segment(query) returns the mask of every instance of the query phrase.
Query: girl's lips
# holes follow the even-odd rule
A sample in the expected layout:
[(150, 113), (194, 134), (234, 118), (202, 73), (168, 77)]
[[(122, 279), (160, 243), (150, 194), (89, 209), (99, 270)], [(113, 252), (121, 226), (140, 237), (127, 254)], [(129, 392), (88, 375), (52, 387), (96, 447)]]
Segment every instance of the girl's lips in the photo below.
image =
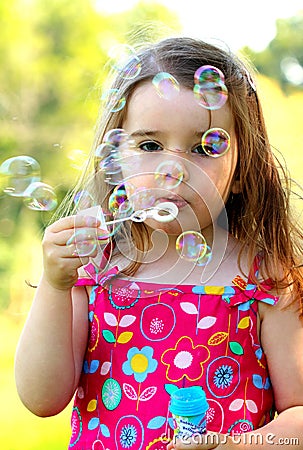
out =
[(182, 198), (178, 196), (174, 197), (162, 197), (157, 199), (156, 204), (164, 202), (169, 202), (173, 203), (180, 209), (188, 205), (188, 202), (186, 201)]

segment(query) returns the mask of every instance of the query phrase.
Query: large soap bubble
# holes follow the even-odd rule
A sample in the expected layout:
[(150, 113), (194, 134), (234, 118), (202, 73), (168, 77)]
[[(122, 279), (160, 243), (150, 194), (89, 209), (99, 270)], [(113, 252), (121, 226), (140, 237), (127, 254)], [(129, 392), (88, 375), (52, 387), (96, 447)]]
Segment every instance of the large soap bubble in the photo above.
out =
[(219, 109), (226, 103), (228, 96), (228, 92), (227, 88), (225, 84), (225, 79), (222, 71), (215, 67), (210, 65), (204, 65), (197, 69), (194, 75), (194, 87), (193, 91), (195, 96), (203, 107), (209, 110), (215, 110)]
[(173, 160), (167, 160), (160, 163), (156, 169), (155, 174), (155, 179), (159, 187), (166, 189), (174, 189), (179, 186), (182, 181), (184, 177), (183, 169), (182, 165), (178, 162)]
[(142, 68), (141, 62), (135, 51), (133, 47), (127, 44), (118, 44), (110, 49), (109, 54), (110, 59), (109, 62), (113, 70), (117, 71), (122, 78), (127, 79), (133, 79), (137, 77), (140, 73)]
[(202, 137), (201, 144), (204, 150), (208, 155), (216, 158), (221, 156), (225, 154), (229, 150), (230, 146), (230, 137), (228, 132), (221, 128), (211, 128), (205, 132)]
[(56, 195), (52, 187), (47, 184), (40, 182), (31, 183), (24, 193), (23, 195), (24, 199), (24, 203), (29, 209), (39, 211), (50, 211), (56, 208), (58, 203)]
[(4, 186), (4, 192), (8, 195), (16, 197), (22, 197), (24, 193), (30, 184), (40, 181), (40, 165), (34, 158), (24, 155), (13, 157), (8, 159), (3, 162), (0, 167), (0, 172), (2, 180), (0, 184)]
[(180, 87), (178, 82), (175, 77), (174, 77), (170, 74), (166, 72), (158, 72), (160, 73), (156, 74), (152, 80), (152, 83), (157, 93), (160, 97), (165, 99), (168, 100), (172, 99), (178, 95), (180, 91)]
[(180, 257), (188, 261), (196, 263), (204, 257), (207, 251), (207, 245), (206, 241), (204, 237), (200, 232), (194, 231), (185, 231), (179, 235), (176, 241), (176, 250)]

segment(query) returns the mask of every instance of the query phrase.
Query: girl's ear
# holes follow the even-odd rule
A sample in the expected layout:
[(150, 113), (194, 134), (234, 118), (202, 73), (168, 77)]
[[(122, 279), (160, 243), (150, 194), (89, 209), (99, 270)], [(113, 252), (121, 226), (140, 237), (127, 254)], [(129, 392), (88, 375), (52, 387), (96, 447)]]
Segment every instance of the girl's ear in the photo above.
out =
[(235, 180), (232, 185), (231, 188), (231, 192), (234, 194), (239, 194), (241, 193), (240, 182), (239, 180)]

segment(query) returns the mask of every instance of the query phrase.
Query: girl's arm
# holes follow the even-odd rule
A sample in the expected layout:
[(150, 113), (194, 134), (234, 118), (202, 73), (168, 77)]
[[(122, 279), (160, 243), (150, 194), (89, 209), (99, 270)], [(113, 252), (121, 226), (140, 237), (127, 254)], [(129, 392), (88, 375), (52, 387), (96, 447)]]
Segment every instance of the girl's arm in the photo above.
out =
[(56, 414), (63, 410), (72, 398), (79, 378), (87, 337), (87, 301), (84, 287), (65, 290), (57, 290), (51, 286), (43, 276), (38, 288), (33, 304), (24, 328), (17, 348), (15, 366), (15, 373), (17, 389), (21, 400), (30, 411), (39, 416), (48, 416)]
[(41, 416), (50, 416), (62, 411), (70, 401), (76, 389), (80, 375), (88, 334), (88, 298), (84, 287), (73, 287), (78, 277), (78, 268), (88, 262), (88, 258), (80, 258), (76, 255), (74, 246), (66, 246), (66, 242), (74, 234), (75, 228), (84, 227), (93, 232), (100, 223), (94, 219), (80, 216), (61, 219), (47, 228), (43, 241), (43, 259), (44, 271), (18, 345), (15, 362), (15, 373), (17, 389), (20, 397), (27, 408), (35, 414)]
[(276, 407), (279, 414), (277, 418), (261, 428), (234, 437), (224, 435), (206, 438), (201, 443), (197, 443), (198, 439), (190, 444), (179, 441), (175, 444), (169, 443), (168, 449), (177, 448), (175, 449), (200, 450), (215, 448), (219, 449), (246, 450), (262, 450), (286, 447), (290, 450), (303, 450), (303, 322), (299, 317), (298, 304), (283, 309), (287, 301), (281, 298), (278, 304), (274, 307), (263, 304), (259, 304), (261, 320), (261, 342), (266, 355), (273, 387)]

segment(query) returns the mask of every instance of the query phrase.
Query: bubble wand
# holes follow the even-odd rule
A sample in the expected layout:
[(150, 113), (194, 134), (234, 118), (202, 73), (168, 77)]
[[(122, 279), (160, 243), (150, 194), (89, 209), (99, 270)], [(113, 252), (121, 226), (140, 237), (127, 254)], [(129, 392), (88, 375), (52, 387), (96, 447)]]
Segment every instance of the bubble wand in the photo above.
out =
[[(144, 222), (147, 218), (151, 218), (159, 222), (165, 223), (174, 220), (178, 214), (178, 208), (173, 202), (162, 202), (155, 206), (147, 209), (141, 209), (134, 212), (129, 216), (107, 222), (103, 219), (103, 226), (113, 225), (127, 221), (140, 222)], [(89, 256), (95, 249), (98, 241), (106, 241), (112, 234), (112, 233), (102, 236), (92, 236), (84, 230), (76, 230), (74, 234), (70, 237), (66, 243), (67, 246), (75, 243), (77, 250), (73, 253), (78, 256)], [(100, 208), (99, 214), (104, 217)]]

